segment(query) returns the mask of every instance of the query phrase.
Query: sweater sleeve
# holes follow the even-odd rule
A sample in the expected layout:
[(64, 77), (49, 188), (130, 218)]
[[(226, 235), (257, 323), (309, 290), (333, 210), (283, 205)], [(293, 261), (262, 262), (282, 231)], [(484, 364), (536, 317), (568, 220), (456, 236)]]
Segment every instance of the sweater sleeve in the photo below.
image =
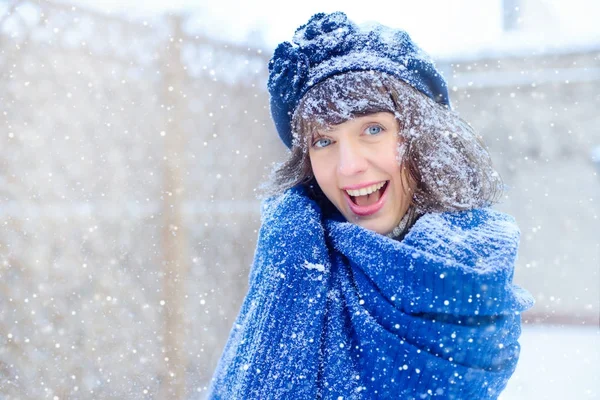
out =
[(329, 277), (329, 265), (322, 262), (328, 259), (327, 250), (318, 238), (324, 236), (318, 208), (312, 204), (297, 204), (307, 199), (291, 191), (282, 196), (264, 202), (262, 210), (262, 224), (249, 280), (249, 289), (214, 374), (209, 391), (208, 399), (260, 399), (317, 398), (318, 362), (323, 324), (327, 281)]
[(407, 264), (405, 279), (410, 283), (411, 288), (424, 294), (418, 299), (406, 298), (405, 309), (415, 313), (438, 313), (470, 317), (495, 316), (517, 314), (531, 307), (534, 302), (529, 293), (513, 283), (514, 268), (518, 252), (520, 232), (513, 218), (506, 214), (489, 209), (477, 209), (461, 212), (434, 214), (427, 214), (421, 218), (400, 244)]
[[(388, 239), (349, 224), (329, 223), (329, 227), (336, 249), (346, 255), (353, 266), (353, 277), (357, 290), (356, 315), (360, 315), (363, 321), (353, 323), (356, 330), (368, 327), (370, 332), (378, 332), (378, 349), (387, 348), (391, 358), (407, 360), (406, 365), (419, 365), (421, 373), (415, 387), (441, 390), (447, 398), (477, 398), (494, 399), (502, 391), (515, 368), (519, 356), (520, 314), (534, 303), (531, 296), (512, 282), (519, 240), (519, 231), (512, 217), (486, 208), (457, 213), (427, 214), (420, 218), (401, 242)], [(363, 368), (373, 371), (379, 370), (382, 363), (379, 361)], [(359, 237), (351, 242), (334, 239), (341, 237)], [(402, 344), (402, 351), (397, 348), (398, 339)], [(365, 330), (363, 337), (373, 336)]]
[(426, 214), (419, 219), (400, 243), (350, 223), (328, 222), (328, 229), (335, 248), (343, 254), (369, 277), (388, 299), (392, 299), (396, 307), (411, 314), (434, 313), (468, 317), (504, 315), (518, 313), (531, 307), (534, 301), (529, 294), (512, 282), (519, 243), (520, 232), (512, 217), (490, 209), (477, 209), (463, 212)]

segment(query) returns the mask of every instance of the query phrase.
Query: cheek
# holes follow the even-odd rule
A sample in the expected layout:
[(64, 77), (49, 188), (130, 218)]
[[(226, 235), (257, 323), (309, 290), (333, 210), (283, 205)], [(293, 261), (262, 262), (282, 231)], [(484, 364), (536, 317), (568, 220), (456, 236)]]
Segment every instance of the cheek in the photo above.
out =
[(312, 173), (313, 175), (317, 181), (317, 182), (320, 186), (323, 179), (324, 171), (324, 167), (320, 161), (316, 158), (312, 156), (309, 157)]
[(319, 163), (318, 160), (309, 153), (309, 160), (311, 168), (312, 173), (318, 181), (320, 175), (321, 175), (322, 168)]
[(319, 157), (311, 157), (310, 160), (312, 172), (319, 186), (323, 192), (327, 195), (330, 193), (335, 186), (335, 177), (332, 173), (332, 167), (330, 162)]

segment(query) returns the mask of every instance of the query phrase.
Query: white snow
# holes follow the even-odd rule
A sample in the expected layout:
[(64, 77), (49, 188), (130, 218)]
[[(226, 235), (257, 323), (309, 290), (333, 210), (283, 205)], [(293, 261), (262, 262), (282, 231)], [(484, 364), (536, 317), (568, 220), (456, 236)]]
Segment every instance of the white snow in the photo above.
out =
[(498, 399), (502, 400), (545, 400), (596, 399), (600, 398), (600, 329), (596, 327), (524, 325), (521, 340), (521, 356), (517, 368), (506, 389)]
[(311, 270), (316, 270), (319, 272), (324, 272), (325, 270), (325, 269), (324, 265), (320, 264), (315, 264), (308, 262), (304, 262), (306, 263), (302, 266), (305, 268)]

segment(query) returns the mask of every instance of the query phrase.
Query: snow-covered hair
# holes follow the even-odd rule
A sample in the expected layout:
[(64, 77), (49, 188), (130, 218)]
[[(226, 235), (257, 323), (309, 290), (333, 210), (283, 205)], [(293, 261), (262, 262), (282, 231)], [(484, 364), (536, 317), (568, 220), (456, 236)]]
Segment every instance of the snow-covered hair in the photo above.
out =
[(380, 71), (355, 71), (333, 76), (313, 87), (301, 100), (292, 117), (293, 144), (287, 159), (274, 170), (270, 182), (265, 188), (266, 195), (278, 194), (296, 185), (306, 185), (318, 188), (311, 167), (308, 148), (309, 141), (317, 131), (342, 123), (356, 117), (379, 112), (389, 112), (395, 115), (400, 127), (398, 154), (399, 163), (416, 183), (413, 204), (418, 212), (432, 212), (455, 211), (487, 206), (497, 201), (502, 194), (503, 182), (493, 167), (489, 154), (480, 138), (468, 124), (446, 106), (437, 103), (400, 79)]

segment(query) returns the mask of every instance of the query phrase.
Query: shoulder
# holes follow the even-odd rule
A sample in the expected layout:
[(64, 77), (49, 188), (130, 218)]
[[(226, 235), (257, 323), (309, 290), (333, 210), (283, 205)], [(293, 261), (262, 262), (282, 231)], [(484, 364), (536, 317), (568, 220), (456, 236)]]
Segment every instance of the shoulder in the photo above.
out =
[(413, 227), (417, 233), (431, 232), (433, 230), (438, 232), (443, 231), (449, 234), (454, 233), (465, 233), (491, 235), (514, 237), (519, 235), (519, 230), (514, 218), (508, 214), (497, 211), (490, 208), (478, 208), (465, 211), (437, 213), (427, 213), (420, 217)]
[(419, 249), (433, 256), (438, 255), (473, 267), (506, 264), (512, 265), (516, 258), (520, 235), (519, 229), (513, 217), (507, 214), (488, 208), (482, 208), (465, 211), (440, 213), (429, 213), (421, 216), (405, 237), (402, 243)]
[(313, 241), (322, 240), (323, 234), (323, 228), (321, 220), (321, 212), (320, 208), (315, 201), (310, 198), (303, 187), (294, 187), (279, 195), (266, 199), (261, 206), (261, 236), (271, 241), (276, 241), (280, 243), (291, 242), (299, 242), (305, 240)]
[(281, 194), (267, 198), (261, 205), (261, 222), (271, 222), (275, 220), (293, 220), (301, 218), (311, 218), (320, 217), (320, 211), (319, 206), (307, 195), (305, 187), (298, 186), (287, 190)]

